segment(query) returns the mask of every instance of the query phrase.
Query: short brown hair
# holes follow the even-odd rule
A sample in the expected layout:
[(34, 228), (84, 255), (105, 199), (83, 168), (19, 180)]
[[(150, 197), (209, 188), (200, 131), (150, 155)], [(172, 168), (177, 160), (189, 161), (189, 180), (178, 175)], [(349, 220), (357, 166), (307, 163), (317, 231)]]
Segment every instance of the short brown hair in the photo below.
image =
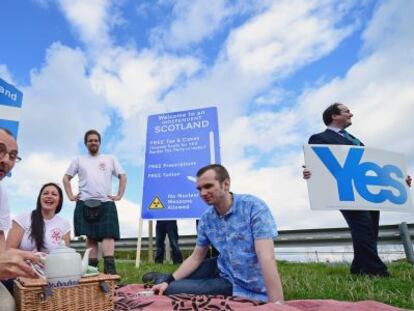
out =
[(340, 103), (334, 103), (327, 107), (323, 113), (323, 120), (325, 124), (327, 126), (331, 124), (333, 120), (332, 115), (339, 115), (341, 114), (341, 110), (339, 108), (340, 105), (343, 105)]
[(229, 173), (225, 167), (219, 164), (210, 164), (199, 169), (196, 175), (198, 177), (199, 177), (205, 173), (206, 171), (210, 170), (210, 169), (215, 171), (216, 175), (216, 179), (221, 183), (225, 181), (226, 179), (230, 179)]

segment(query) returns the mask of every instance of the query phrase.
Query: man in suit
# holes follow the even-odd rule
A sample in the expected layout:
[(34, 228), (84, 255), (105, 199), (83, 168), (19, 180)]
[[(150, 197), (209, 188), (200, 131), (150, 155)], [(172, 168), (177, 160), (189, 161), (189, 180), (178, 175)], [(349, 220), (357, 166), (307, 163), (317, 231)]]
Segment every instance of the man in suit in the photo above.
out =
[[(358, 275), (367, 275), (388, 277), (389, 273), (386, 266), (378, 256), (377, 244), (380, 212), (363, 210), (358, 211), (352, 210), (340, 210), (349, 226), (352, 238), (354, 251), (354, 258), (351, 265), (351, 273)], [(323, 120), (327, 128), (324, 132), (312, 135), (309, 139), (308, 144), (315, 144), (353, 145), (365, 146), (359, 139), (348, 133), (345, 129), (352, 125), (351, 119), (353, 116), (348, 107), (339, 103), (334, 103), (327, 108), (323, 113)], [(305, 169), (302, 176), (306, 179), (311, 178), (311, 172)], [(409, 186), (411, 185), (411, 177), (407, 176), (406, 181)]]

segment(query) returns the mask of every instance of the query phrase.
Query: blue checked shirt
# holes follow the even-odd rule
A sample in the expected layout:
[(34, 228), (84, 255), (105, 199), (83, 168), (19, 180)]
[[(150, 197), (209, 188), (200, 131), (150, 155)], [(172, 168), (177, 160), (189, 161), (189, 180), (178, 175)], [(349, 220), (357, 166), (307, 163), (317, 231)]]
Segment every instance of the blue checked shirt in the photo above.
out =
[(233, 194), (233, 203), (228, 212), (221, 217), (214, 208), (209, 208), (202, 216), (198, 228), (198, 232), (196, 244), (199, 246), (206, 246), (213, 245), (220, 253), (218, 260), (218, 268), (220, 272), (220, 276), (230, 281), (233, 285), (233, 295), (240, 296), (256, 300), (267, 301), (267, 295), (263, 276), (254, 245), (254, 240), (265, 239), (274, 239), (277, 235), (277, 230), (275, 222), (269, 209), (263, 201), (251, 195), (241, 195)]

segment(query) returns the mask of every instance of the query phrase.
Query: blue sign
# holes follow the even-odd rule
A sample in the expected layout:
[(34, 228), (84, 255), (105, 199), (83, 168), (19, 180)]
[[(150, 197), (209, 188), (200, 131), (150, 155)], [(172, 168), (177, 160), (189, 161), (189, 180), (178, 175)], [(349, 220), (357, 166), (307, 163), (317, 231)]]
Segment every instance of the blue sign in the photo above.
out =
[[(371, 161), (360, 162), (365, 150), (362, 148), (350, 148), (344, 162), (343, 166), (341, 166), (329, 147), (311, 147), (335, 179), (337, 183), (338, 192), (340, 201), (355, 201), (354, 187), (361, 197), (370, 202), (375, 203), (381, 203), (387, 200), (392, 203), (400, 205), (406, 203), (407, 199), (407, 192), (404, 185), (404, 174), (396, 165), (388, 164), (381, 166)], [(373, 186), (379, 186), (380, 189), (370, 190)]]
[(203, 166), (214, 163), (220, 163), (220, 153), (217, 111), (216, 107), (148, 116), (145, 162), (143, 195), (141, 215), (143, 219), (166, 219), (199, 218), (207, 206), (201, 199), (196, 188), (196, 172)]
[(13, 133), (14, 137), (17, 137), (18, 127), (20, 116), (20, 110), (22, 103), (23, 93), (16, 88), (12, 85), (0, 78), (0, 127), (9, 129)]

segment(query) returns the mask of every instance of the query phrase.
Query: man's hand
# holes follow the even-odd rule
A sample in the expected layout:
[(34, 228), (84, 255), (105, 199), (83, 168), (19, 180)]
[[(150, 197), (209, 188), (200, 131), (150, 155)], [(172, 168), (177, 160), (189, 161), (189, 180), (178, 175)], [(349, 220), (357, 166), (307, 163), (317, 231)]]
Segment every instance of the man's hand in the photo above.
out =
[(166, 282), (162, 282), (162, 283), (156, 285), (152, 287), (152, 291), (153, 290), (155, 294), (159, 295), (163, 295), (163, 294), (168, 287), (169, 286)]
[(25, 277), (36, 278), (38, 277), (32, 268), (26, 261), (26, 259), (34, 263), (40, 263), (40, 258), (35, 254), (31, 252), (23, 251), (15, 249), (9, 249), (0, 253), (0, 279), (15, 278), (19, 276)]
[(108, 198), (112, 200), (113, 201), (117, 201), (121, 200), (122, 196), (123, 195), (119, 195), (119, 194), (114, 196), (112, 195), (108, 195)]
[(79, 194), (75, 195), (68, 196), (68, 197), (70, 201), (78, 201), (79, 199)]
[(406, 178), (406, 182), (409, 188), (410, 186), (411, 188), (412, 179), (410, 175), (409, 174)]
[(301, 166), (304, 168), (303, 173), (303, 179), (309, 179), (311, 176), (311, 171), (305, 168), (307, 167), (305, 165)]

